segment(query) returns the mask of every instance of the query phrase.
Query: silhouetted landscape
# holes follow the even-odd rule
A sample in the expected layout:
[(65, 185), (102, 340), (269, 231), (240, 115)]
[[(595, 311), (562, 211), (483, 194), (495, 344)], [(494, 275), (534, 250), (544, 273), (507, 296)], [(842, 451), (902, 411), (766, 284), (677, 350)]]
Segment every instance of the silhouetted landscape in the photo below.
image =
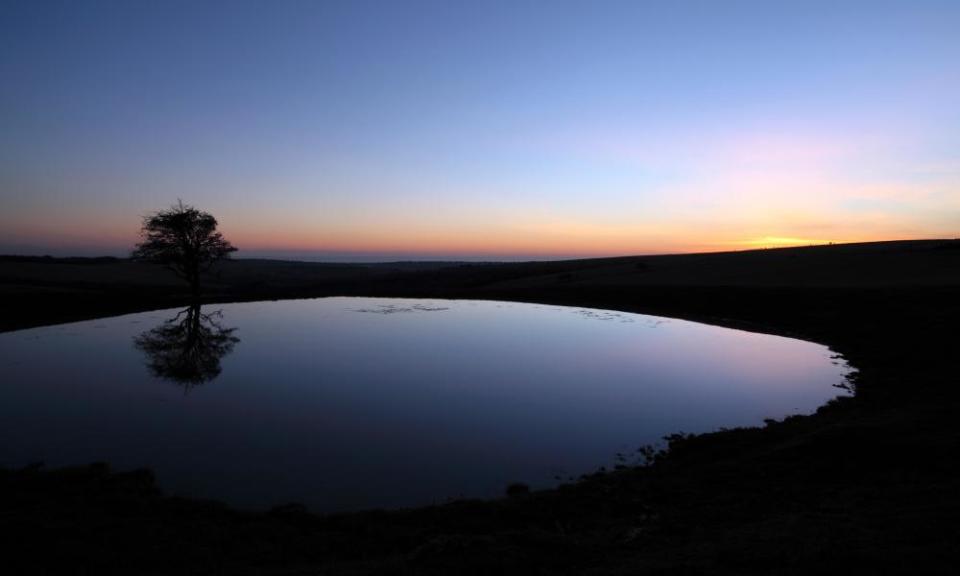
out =
[(661, 575), (954, 575), (960, 562), (960, 123), (960, 2), (933, 0), (765, 2), (326, 0), (1, 0), (0, 13), (0, 573), (15, 575)]
[[(957, 557), (960, 459), (960, 429), (956, 422), (955, 330), (960, 312), (960, 244), (955, 240), (930, 240), (703, 254), (507, 264), (419, 263), (348, 265), (236, 260), (224, 262), (208, 282), (207, 302), (349, 295), (490, 299), (561, 304), (657, 314), (798, 337), (827, 344), (857, 371), (850, 381), (856, 395), (830, 402), (812, 415), (767, 422), (767, 426), (670, 437), (668, 449), (610, 464), (608, 469), (542, 492), (513, 487), (508, 497), (492, 501), (466, 500), (420, 509), (317, 515), (291, 504), (268, 512), (242, 512), (211, 502), (165, 497), (148, 471), (113, 471), (106, 465), (56, 470), (34, 467), (3, 471), (5, 521), (19, 527), (9, 544), (19, 562), (37, 569), (78, 566), (95, 571), (292, 573), (309, 569), (332, 573), (632, 573), (643, 570), (666, 574), (719, 573), (901, 572), (948, 573)], [(5, 293), (3, 316), (5, 330), (148, 309), (171, 308), (189, 300), (189, 290), (144, 265), (123, 260), (3, 257), (0, 272)], [(167, 352), (152, 367), (158, 373), (197, 382), (215, 366), (204, 360), (196, 373), (183, 366)], [(168, 349), (156, 340), (201, 319), (187, 311), (181, 322), (142, 339), (144, 349)], [(227, 334), (214, 347), (230, 347)]]

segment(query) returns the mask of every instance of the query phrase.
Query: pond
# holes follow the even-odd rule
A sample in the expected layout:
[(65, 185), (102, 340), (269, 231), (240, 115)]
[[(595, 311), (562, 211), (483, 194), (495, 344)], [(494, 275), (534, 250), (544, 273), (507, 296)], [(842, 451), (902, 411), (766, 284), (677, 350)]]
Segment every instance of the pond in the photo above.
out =
[(115, 469), (151, 468), (165, 493), (222, 500), (238, 507), (260, 509), (296, 501), (320, 512), (423, 505), (459, 498), (500, 496), (509, 483), (522, 482), (534, 488), (549, 487), (618, 462), (617, 453), (633, 461), (637, 448), (679, 431), (690, 433), (761, 424), (764, 419), (811, 412), (840, 393), (848, 368), (819, 344), (665, 318), (601, 310), (502, 302), (341, 297), (222, 305), (136, 314), (0, 334), (0, 466), (21, 466), (40, 461), (51, 467), (105, 461)]

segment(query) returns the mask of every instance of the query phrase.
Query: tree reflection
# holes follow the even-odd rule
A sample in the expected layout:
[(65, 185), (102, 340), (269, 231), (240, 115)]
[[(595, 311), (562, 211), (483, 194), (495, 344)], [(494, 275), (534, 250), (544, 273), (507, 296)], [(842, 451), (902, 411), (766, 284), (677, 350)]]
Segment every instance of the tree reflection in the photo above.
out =
[(193, 387), (215, 379), (221, 372), (220, 359), (230, 353), (240, 339), (233, 334), (237, 328), (223, 328), (219, 322), (223, 317), (220, 311), (205, 315), (198, 304), (193, 304), (159, 326), (145, 332), (134, 338), (134, 345), (148, 356), (147, 366), (155, 376), (175, 382), (183, 386), (186, 391)]

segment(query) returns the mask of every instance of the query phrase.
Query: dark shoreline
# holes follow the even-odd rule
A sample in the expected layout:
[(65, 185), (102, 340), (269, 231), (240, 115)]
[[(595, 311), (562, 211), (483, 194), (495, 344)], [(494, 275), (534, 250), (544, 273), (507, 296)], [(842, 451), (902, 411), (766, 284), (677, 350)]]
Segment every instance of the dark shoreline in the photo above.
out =
[[(955, 363), (960, 322), (960, 260), (954, 242), (936, 241), (740, 253), (418, 269), (366, 266), (296, 267), (230, 274), (212, 280), (209, 303), (339, 295), (494, 299), (581, 306), (668, 316), (813, 340), (843, 355), (857, 371), (855, 398), (831, 402), (813, 415), (772, 422), (763, 428), (730, 430), (677, 439), (653, 466), (615, 470), (557, 489), (487, 502), (461, 502), (430, 508), (317, 517), (292, 506), (269, 513), (243, 513), (214, 504), (161, 497), (148, 473), (113, 473), (102, 467), (69, 471), (5, 471), (0, 474), (4, 522), (19, 528), (11, 547), (38, 570), (151, 573), (291, 573), (308, 568), (335, 574), (402, 573), (785, 573), (950, 573), (960, 555), (960, 423), (955, 420), (960, 401)], [(120, 281), (77, 282), (75, 264), (48, 262), (62, 275), (0, 263), (5, 299), (0, 330), (177, 306), (187, 302), (174, 286), (138, 280), (139, 271)], [(128, 263), (79, 264), (112, 267), (126, 274)]]

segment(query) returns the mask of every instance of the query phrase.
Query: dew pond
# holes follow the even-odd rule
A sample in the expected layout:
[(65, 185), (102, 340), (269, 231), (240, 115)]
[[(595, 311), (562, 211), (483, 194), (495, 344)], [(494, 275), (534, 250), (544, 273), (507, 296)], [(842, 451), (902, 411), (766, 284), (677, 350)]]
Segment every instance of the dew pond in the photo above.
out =
[(136, 314), (0, 334), (0, 466), (17, 467), (41, 461), (52, 467), (104, 461), (116, 469), (152, 468), (165, 493), (221, 500), (238, 507), (260, 509), (296, 501), (320, 512), (423, 505), (456, 498), (500, 496), (509, 483), (522, 482), (534, 488), (553, 486), (618, 462), (617, 453), (632, 461), (637, 448), (678, 431), (691, 433), (762, 424), (764, 419), (811, 412), (840, 393), (848, 368), (820, 344), (652, 316), (599, 310), (503, 302), (338, 297), (287, 301), (227, 304)]

